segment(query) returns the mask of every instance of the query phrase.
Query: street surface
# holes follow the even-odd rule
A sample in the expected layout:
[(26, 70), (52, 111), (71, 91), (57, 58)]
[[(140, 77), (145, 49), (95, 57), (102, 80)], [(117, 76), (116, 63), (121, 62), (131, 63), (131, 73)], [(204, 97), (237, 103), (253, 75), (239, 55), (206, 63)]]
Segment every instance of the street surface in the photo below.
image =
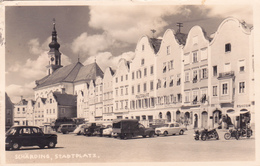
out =
[(93, 136), (89, 137), (81, 135), (78, 136), (74, 134), (62, 134), (58, 133), (58, 143), (54, 149), (39, 149), (39, 147), (22, 147), (21, 150), (15, 151), (6, 151), (6, 163), (55, 163), (94, 163), (101, 162), (99, 163), (116, 162), (182, 162), (199, 161), (203, 162), (208, 161), (251, 161), (255, 160), (255, 139), (254, 132), (252, 137), (248, 139), (246, 138), (241, 138), (237, 140), (233, 138), (229, 140), (224, 140), (224, 131), (218, 131), (221, 140), (212, 139), (204, 141), (200, 140), (196, 142), (193, 137), (193, 130), (188, 131), (185, 131), (184, 135), (162, 136), (151, 138), (144, 138), (140, 137), (126, 140), (122, 140), (113, 138)]

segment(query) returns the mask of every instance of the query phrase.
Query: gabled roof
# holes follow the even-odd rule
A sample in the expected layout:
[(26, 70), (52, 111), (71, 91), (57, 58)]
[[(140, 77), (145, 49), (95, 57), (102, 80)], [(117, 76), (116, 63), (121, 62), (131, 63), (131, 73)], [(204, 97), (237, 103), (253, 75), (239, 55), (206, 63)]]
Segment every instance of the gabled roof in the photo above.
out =
[(77, 76), (74, 81), (74, 82), (83, 81), (89, 82), (90, 80), (94, 80), (97, 78), (95, 77), (101, 76), (99, 77), (103, 78), (104, 74), (103, 72), (97, 64), (96, 62), (82, 67), (81, 67), (80, 71), (79, 71)]
[(56, 100), (58, 104), (58, 105), (65, 106), (75, 106), (77, 105), (76, 100), (77, 102), (77, 96), (75, 95), (66, 94), (66, 93), (63, 94), (59, 92), (53, 92), (53, 95)]
[(38, 81), (36, 81), (36, 85), (38, 85), (34, 88), (38, 88), (53, 84), (59, 83), (62, 82), (73, 82), (78, 73), (80, 69), (83, 65), (79, 62), (73, 64), (71, 64), (67, 66), (60, 68), (53, 72), (54, 73), (50, 75), (45, 77)]
[(73, 64), (71, 64), (67, 66), (57, 69), (53, 74), (46, 76), (45, 77), (41, 79), (36, 81), (36, 86), (34, 89), (40, 88), (45, 86), (52, 85), (58, 83), (64, 82), (68, 82), (72, 83), (80, 81), (86, 81), (95, 80), (97, 76), (99, 76), (103, 78), (103, 72), (97, 64), (98, 63), (93, 63), (85, 66), (79, 62)]
[(162, 39), (150, 38), (149, 37), (149, 42), (150, 42), (156, 54), (158, 51), (159, 51)]
[(20, 101), (15, 105), (27, 105), (28, 101), (24, 99), (20, 99), (22, 100)]

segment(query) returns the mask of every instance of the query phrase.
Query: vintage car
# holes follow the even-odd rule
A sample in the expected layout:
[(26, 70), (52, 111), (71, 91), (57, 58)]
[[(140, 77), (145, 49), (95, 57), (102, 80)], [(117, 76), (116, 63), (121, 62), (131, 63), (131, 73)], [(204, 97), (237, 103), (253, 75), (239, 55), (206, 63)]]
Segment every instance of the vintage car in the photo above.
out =
[(81, 124), (72, 132), (75, 134), (80, 135), (84, 133), (84, 129), (86, 126), (86, 124)]
[(57, 142), (57, 135), (55, 134), (44, 134), (42, 130), (38, 127), (34, 126), (12, 126), (6, 133), (5, 143), (7, 151), (8, 150), (17, 150), (21, 148), (19, 147), (26, 146), (38, 146), (42, 149), (46, 146), (48, 146), (48, 148), (53, 148), (56, 146)]
[(61, 124), (59, 128), (58, 127), (58, 132), (60, 132), (64, 134), (68, 134), (69, 132), (73, 132), (76, 128), (76, 124)]
[(143, 136), (144, 138), (147, 137), (145, 136), (154, 137), (155, 131), (153, 128), (145, 128), (144, 125), (140, 124), (138, 120), (136, 119), (120, 119), (118, 120), (114, 120), (113, 123), (112, 136), (116, 138), (117, 137), (121, 137), (119, 138), (124, 139), (131, 138), (137, 136)]
[(109, 127), (103, 130), (103, 136), (106, 136), (111, 137), (112, 135), (112, 127), (113, 126)]
[(165, 125), (161, 127), (155, 128), (155, 132), (157, 136), (162, 135), (166, 136), (168, 135), (172, 135), (176, 134), (183, 135), (185, 130), (187, 129), (185, 127), (181, 127), (179, 123), (166, 123)]
[(112, 122), (104, 121), (98, 121), (94, 122), (87, 122), (85, 127), (84, 128), (83, 135), (91, 136), (95, 136), (97, 135), (102, 136), (103, 134), (103, 130), (109, 127), (110, 126), (112, 126)]

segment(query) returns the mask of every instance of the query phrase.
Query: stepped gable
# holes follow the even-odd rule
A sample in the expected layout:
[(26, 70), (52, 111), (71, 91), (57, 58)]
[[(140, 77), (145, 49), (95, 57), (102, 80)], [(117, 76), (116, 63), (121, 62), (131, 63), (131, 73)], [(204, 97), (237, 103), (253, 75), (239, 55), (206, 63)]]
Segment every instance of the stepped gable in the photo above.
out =
[(35, 89), (46, 86), (62, 82), (73, 82), (77, 76), (80, 69), (83, 65), (79, 62), (73, 64), (71, 64), (67, 66), (57, 69), (54, 73), (48, 76), (46, 76), (40, 80), (37, 80), (36, 83), (37, 86), (33, 89)]
[(159, 51), (162, 39), (150, 38), (149, 37), (149, 42), (150, 42), (156, 54), (158, 51)]
[(97, 78), (95, 77), (101, 76), (99, 77), (103, 78), (104, 74), (100, 67), (98, 66), (96, 62), (93, 63), (82, 67), (81, 67), (80, 71), (79, 71), (77, 76), (74, 82), (83, 81), (89, 82), (90, 80), (94, 80)]
[(64, 93), (57, 92), (53, 92), (53, 95), (56, 100), (58, 104), (58, 105), (67, 106), (77, 106), (77, 97), (76, 95), (72, 95)]

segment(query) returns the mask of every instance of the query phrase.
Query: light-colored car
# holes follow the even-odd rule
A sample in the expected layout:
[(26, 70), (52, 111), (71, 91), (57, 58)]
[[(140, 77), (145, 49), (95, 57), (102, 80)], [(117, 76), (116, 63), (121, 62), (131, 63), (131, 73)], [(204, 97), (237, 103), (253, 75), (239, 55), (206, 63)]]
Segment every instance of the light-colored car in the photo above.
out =
[(81, 124), (72, 132), (75, 134), (79, 135), (83, 134), (84, 130), (84, 129), (86, 126), (86, 124)]
[(112, 126), (103, 130), (103, 136), (107, 136), (111, 137), (112, 131)]
[(157, 136), (162, 135), (166, 136), (168, 135), (172, 135), (176, 134), (183, 135), (185, 130), (187, 130), (183, 127), (181, 127), (179, 123), (173, 122), (175, 123), (167, 123), (163, 126), (158, 128), (155, 128), (155, 132)]

